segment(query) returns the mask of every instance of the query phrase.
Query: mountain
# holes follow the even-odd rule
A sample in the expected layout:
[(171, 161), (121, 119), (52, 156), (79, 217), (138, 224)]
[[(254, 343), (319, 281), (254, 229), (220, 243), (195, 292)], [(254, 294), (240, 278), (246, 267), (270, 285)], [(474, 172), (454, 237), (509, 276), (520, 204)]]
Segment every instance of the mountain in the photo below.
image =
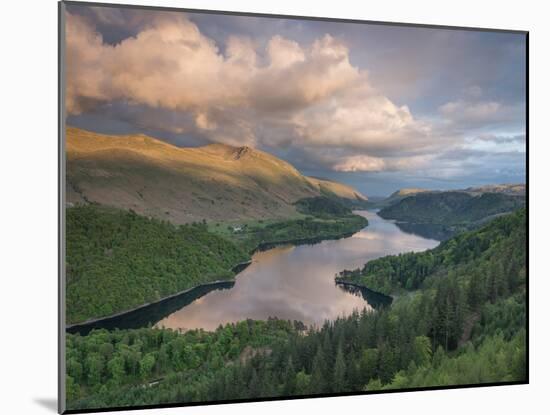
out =
[(268, 153), (245, 146), (238, 147), (222, 144), (213, 144), (196, 148), (181, 148), (142, 134), (117, 136), (100, 134), (68, 126), (66, 143), (67, 159), (67, 172), (66, 193), (69, 206), (81, 203), (94, 203), (126, 209), (131, 209), (140, 214), (168, 220), (174, 223), (188, 223), (205, 219), (218, 221), (229, 220), (275, 218), (286, 218), (298, 215), (294, 202), (304, 198), (329, 194), (343, 200), (366, 200), (365, 196), (349, 186), (322, 179), (306, 177), (290, 164)]
[(318, 188), (321, 194), (327, 196), (334, 196), (343, 199), (351, 201), (365, 202), (369, 199), (365, 196), (352, 187), (338, 182), (331, 181), (327, 179), (312, 177), (307, 177), (307, 180), (311, 183), (317, 188)]
[(525, 205), (525, 197), (505, 192), (455, 191), (442, 191), (440, 192), (425, 192), (406, 197), (380, 210), (379, 215), (384, 218), (396, 220), (404, 230), (422, 234), (422, 228), (430, 234), (424, 235), (438, 239), (445, 239), (459, 232), (474, 228), (501, 214), (508, 213)]

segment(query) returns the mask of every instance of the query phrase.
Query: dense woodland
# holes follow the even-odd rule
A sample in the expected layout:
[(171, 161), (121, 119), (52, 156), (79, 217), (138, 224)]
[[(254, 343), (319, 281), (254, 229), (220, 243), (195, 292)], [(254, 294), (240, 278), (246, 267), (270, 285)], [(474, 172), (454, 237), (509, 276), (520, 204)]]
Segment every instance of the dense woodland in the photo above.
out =
[(66, 308), (68, 324), (113, 314), (144, 304), (209, 281), (231, 279), (235, 274), (230, 270), (237, 264), (249, 258), (247, 254), (230, 242), (207, 231), (205, 224), (175, 226), (165, 221), (145, 218), (134, 213), (92, 205), (67, 208), (66, 224), (67, 258), (66, 266), (67, 280)]
[(373, 290), (386, 294), (397, 292), (403, 289), (410, 290), (419, 288), (428, 277), (436, 277), (442, 274), (448, 274), (450, 269), (457, 274), (456, 280), (467, 279), (472, 287), (483, 286), (490, 286), (492, 298), (501, 293), (506, 293), (525, 279), (526, 243), (525, 209), (520, 209), (514, 213), (497, 218), (487, 225), (475, 231), (466, 232), (442, 243), (436, 248), (420, 253), (408, 253), (380, 258), (369, 262), (361, 269), (342, 271), (336, 280), (359, 283)]
[[(406, 224), (421, 225), (429, 225), (436, 229), (428, 229), (433, 233), (441, 235), (446, 239), (459, 233), (479, 227), (485, 222), (501, 214), (510, 212), (525, 205), (525, 197), (500, 193), (483, 193), (479, 195), (474, 195), (461, 191), (446, 191), (444, 192), (425, 192), (406, 197), (381, 209), (379, 215), (386, 219), (393, 219)], [(422, 230), (422, 226), (416, 226), (417, 231)]]
[(352, 210), (339, 201), (332, 198), (321, 196), (315, 197), (305, 198), (298, 200), (295, 204), (299, 212), (309, 215), (329, 218), (335, 216), (344, 216), (352, 214)]
[(272, 319), (267, 321), (245, 321), (221, 327), (214, 332), (194, 330), (183, 333), (162, 329), (149, 329), (114, 331), (98, 330), (87, 336), (67, 335), (67, 393), (70, 409), (117, 406), (332, 393), (337, 392), (511, 381), (524, 381), (526, 376), (526, 249), (525, 209), (514, 213), (498, 218), (482, 229), (457, 236), (432, 251), (381, 258), (371, 262), (361, 270), (344, 272), (340, 277), (388, 292), (402, 291), (391, 306), (376, 312), (365, 311), (325, 324), (319, 328), (305, 328), (299, 323)]
[(283, 243), (313, 242), (340, 237), (354, 233), (367, 225), (368, 221), (337, 202), (324, 197), (300, 200), (301, 211), (309, 215), (303, 218), (279, 221), (262, 226), (251, 226), (227, 239), (209, 231), (205, 222), (176, 226), (166, 221), (140, 216), (133, 212), (91, 205), (78, 206), (67, 209), (67, 269), (67, 323), (74, 323), (110, 315), (152, 302), (189, 288), (213, 281), (230, 279), (234, 277), (233, 269), (237, 264), (248, 261), (252, 252), (257, 249)]
[(286, 243), (313, 243), (329, 239), (335, 239), (351, 235), (368, 225), (368, 220), (362, 216), (353, 214), (351, 209), (343, 204), (342, 199), (331, 198), (324, 196), (305, 198), (299, 200), (295, 203), (297, 210), (303, 217), (266, 223), (259, 223), (243, 226), (241, 231), (231, 234), (230, 239), (243, 249), (251, 253), (258, 249), (263, 249)]

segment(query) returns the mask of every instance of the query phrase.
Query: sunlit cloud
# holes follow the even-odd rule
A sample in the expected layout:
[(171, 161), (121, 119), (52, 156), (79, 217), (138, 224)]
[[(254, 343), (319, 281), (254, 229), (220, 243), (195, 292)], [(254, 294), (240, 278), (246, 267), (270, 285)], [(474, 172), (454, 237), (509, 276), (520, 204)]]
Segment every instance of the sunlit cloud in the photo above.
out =
[[(421, 96), (431, 70), (439, 70), (428, 52), (419, 51), (418, 56), (407, 52), (406, 58), (388, 52), (391, 63), (400, 58), (403, 64), (372, 76), (369, 65), (387, 57), (378, 50), (370, 60), (369, 49), (362, 46), (369, 39), (359, 35), (356, 27), (348, 26), (350, 35), (344, 37), (345, 31), (314, 23), (289, 31), (293, 23), (274, 24), (264, 31), (267, 19), (248, 25), (241, 19), (235, 26), (207, 26), (205, 20), (211, 17), (180, 13), (126, 10), (85, 6), (70, 8), (67, 18), (67, 97), (67, 110), (71, 119), (83, 119), (89, 115), (105, 116), (142, 130), (165, 133), (178, 144), (178, 137), (192, 137), (196, 143), (221, 142), (237, 146), (246, 145), (265, 149), (285, 158), (300, 168), (313, 168), (328, 174), (372, 174), (396, 172), (439, 178), (474, 176), (493, 167), (486, 164), (488, 159), (500, 171), (506, 171), (505, 161), (513, 160), (515, 173), (521, 160), (511, 155), (525, 149), (525, 140), (512, 138), (524, 136), (524, 96), (513, 99), (488, 88), (485, 76), (491, 62), (480, 60), (480, 73), (471, 70), (454, 90), (431, 90), (425, 99), (426, 107), (419, 111), (410, 102), (392, 98), (384, 91), (391, 90), (391, 96), (399, 96), (400, 84), (411, 95), (410, 81), (415, 83), (414, 96)], [(453, 73), (454, 57), (444, 45), (453, 44), (453, 50), (466, 44), (461, 34), (422, 31), (418, 36), (443, 51), (438, 56), (448, 72), (431, 73), (433, 79)], [(503, 43), (491, 45), (490, 53), (516, 57), (519, 52)], [(305, 36), (306, 27), (314, 28), (311, 36)], [(448, 157), (451, 153), (462, 155), (462, 159)]]
[[(152, 108), (163, 108), (192, 114), (192, 129), (212, 140), (236, 144), (256, 145), (261, 138), (259, 132), (266, 129), (273, 133), (264, 138), (271, 146), (292, 145), (319, 147), (359, 148), (364, 150), (399, 147), (404, 151), (408, 148), (417, 150), (430, 142), (428, 124), (415, 120), (407, 106), (397, 106), (370, 85), (367, 72), (351, 65), (347, 45), (327, 34), (306, 46), (278, 35), (271, 38), (263, 55), (250, 38), (229, 37), (223, 55), (218, 45), (202, 34), (197, 26), (183, 15), (164, 15), (157, 13), (149, 26), (134, 36), (114, 45), (103, 43), (102, 38), (86, 20), (76, 15), (69, 15), (67, 32), (68, 46), (68, 112), (77, 114), (95, 105), (123, 99), (130, 105), (142, 104)], [(375, 168), (383, 168), (385, 160), (373, 158), (367, 163), (366, 154), (361, 161), (343, 160), (343, 164), (335, 164), (335, 170), (371, 170), (366, 165), (377, 159)], [(183, 131), (182, 126), (177, 126), (175, 131)]]

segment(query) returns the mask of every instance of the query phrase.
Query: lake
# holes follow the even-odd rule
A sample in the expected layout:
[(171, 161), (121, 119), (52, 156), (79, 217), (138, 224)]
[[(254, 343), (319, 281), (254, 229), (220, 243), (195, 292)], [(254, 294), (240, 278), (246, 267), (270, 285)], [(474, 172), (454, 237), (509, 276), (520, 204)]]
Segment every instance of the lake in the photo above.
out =
[(363, 290), (346, 289), (335, 284), (334, 277), (340, 270), (361, 267), (369, 260), (392, 254), (430, 249), (438, 245), (438, 241), (405, 232), (390, 221), (381, 218), (373, 211), (356, 211), (369, 220), (369, 225), (350, 237), (325, 241), (311, 245), (282, 246), (255, 253), (249, 266), (237, 275), (235, 282), (227, 282), (215, 286), (201, 287), (163, 302), (120, 316), (83, 327), (76, 327), (68, 331), (85, 334), (92, 328), (131, 328), (142, 327), (152, 324), (156, 326), (184, 330), (198, 328), (213, 330), (221, 324), (248, 319), (266, 319), (270, 317), (301, 321), (307, 325), (320, 325), (326, 320), (333, 320), (340, 316), (349, 315), (354, 309), (373, 308), (379, 299)]

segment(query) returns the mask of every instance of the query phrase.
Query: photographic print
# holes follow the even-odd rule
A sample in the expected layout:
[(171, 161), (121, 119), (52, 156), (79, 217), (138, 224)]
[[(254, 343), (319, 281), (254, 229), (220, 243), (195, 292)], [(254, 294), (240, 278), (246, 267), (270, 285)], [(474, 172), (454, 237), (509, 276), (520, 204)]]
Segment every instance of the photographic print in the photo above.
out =
[(413, 25), (72, 2), (60, 2), (61, 229), (60, 246), (60, 410), (68, 412), (172, 406), (526, 383), (527, 376), (527, 32)]

